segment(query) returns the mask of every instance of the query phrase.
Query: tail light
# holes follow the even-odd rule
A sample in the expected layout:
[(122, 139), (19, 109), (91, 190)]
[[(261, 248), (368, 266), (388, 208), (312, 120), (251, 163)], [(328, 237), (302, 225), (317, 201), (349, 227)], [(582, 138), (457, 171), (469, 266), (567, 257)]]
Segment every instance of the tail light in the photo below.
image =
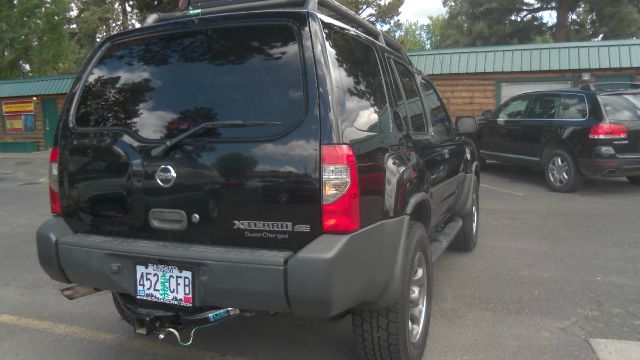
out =
[(616, 139), (627, 138), (628, 134), (627, 128), (623, 125), (609, 124), (599, 124), (592, 127), (589, 132), (589, 138), (596, 139)]
[(321, 150), (322, 154), (322, 221), (323, 231), (334, 233), (345, 233), (357, 231), (360, 227), (359, 189), (355, 155), (350, 145), (323, 145)]
[(55, 215), (61, 215), (61, 207), (59, 191), (59, 149), (58, 147), (53, 147), (50, 154), (49, 171), (49, 189), (50, 199), (51, 213)]

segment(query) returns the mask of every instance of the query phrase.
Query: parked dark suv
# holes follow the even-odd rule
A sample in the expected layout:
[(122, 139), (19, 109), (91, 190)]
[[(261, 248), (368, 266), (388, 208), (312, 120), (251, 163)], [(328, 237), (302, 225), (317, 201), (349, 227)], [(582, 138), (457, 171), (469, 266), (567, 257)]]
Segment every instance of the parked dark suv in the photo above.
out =
[(318, 2), (287, 1), (213, 2), (208, 7), (152, 16), (147, 26), (108, 37), (94, 51), (78, 75), (65, 104), (51, 156), (50, 198), (53, 216), (37, 230), (39, 262), (52, 279), (73, 285), (62, 291), (71, 300), (101, 290), (111, 291), (118, 312), (140, 334), (176, 335), (181, 343), (189, 344), (195, 329), (237, 315), (261, 311), (327, 318), (352, 315), (356, 345), (362, 359), (421, 359), (426, 343), (432, 294), (431, 263), (450, 245), (469, 252), (477, 243), (479, 167), (463, 135), (476, 130), (474, 118), (459, 118), (454, 128), (434, 85), (414, 70), (402, 48), (371, 25), (333, 1), (321, 0), (323, 15), (317, 11)]
[(543, 168), (548, 187), (557, 192), (569, 192), (577, 190), (582, 184), (584, 176), (626, 177), (633, 184), (640, 184), (640, 87), (636, 84), (603, 83), (587, 85), (579, 89), (570, 89), (530, 92), (517, 95), (503, 103), (496, 111), (495, 116), (490, 111), (481, 123), (474, 140), (483, 160), (491, 160)]

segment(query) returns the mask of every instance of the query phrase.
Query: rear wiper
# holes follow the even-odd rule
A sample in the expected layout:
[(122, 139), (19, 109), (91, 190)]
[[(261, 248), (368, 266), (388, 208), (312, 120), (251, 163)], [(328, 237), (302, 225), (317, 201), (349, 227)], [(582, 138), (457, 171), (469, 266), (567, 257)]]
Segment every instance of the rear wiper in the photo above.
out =
[(203, 123), (167, 141), (163, 144), (151, 150), (151, 155), (155, 157), (161, 156), (166, 151), (183, 140), (199, 132), (204, 129), (219, 128), (228, 128), (251, 127), (268, 126), (281, 125), (281, 122), (267, 121), (217, 121), (213, 122), (209, 122)]

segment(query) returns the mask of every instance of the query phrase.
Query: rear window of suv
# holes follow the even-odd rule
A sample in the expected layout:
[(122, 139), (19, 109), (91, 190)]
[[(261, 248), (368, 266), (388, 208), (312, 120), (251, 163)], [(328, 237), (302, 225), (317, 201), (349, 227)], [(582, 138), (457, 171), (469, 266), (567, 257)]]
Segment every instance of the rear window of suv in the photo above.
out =
[(603, 105), (604, 111), (608, 119), (612, 120), (629, 121), (640, 121), (640, 94), (610, 94), (606, 95), (601, 95), (600, 97)]
[[(300, 48), (295, 28), (287, 24), (270, 24), (204, 29), (146, 37), (114, 44), (105, 51), (92, 69), (82, 90), (75, 115), (75, 126), (81, 128), (125, 128), (147, 139), (169, 139), (204, 122), (217, 121), (270, 121), (281, 122), (282, 126), (238, 128), (223, 128), (212, 130), (218, 137), (267, 137), (276, 135), (295, 123), (305, 115), (305, 101)], [(211, 136), (211, 132), (202, 132), (200, 136)]]

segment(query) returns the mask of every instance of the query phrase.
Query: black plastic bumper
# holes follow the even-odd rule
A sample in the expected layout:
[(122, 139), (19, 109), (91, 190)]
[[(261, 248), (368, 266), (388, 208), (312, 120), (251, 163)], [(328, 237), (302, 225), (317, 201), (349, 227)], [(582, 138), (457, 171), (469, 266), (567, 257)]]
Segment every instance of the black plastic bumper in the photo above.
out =
[(634, 157), (632, 158), (617, 158), (595, 159), (582, 159), (578, 161), (579, 163), (580, 169), (585, 175), (592, 176), (618, 177), (631, 176), (640, 176), (640, 157)]
[(83, 234), (73, 234), (62, 218), (52, 217), (37, 230), (38, 253), (42, 267), (53, 280), (135, 295), (135, 264), (160, 263), (193, 269), (195, 283), (194, 306), (231, 307), (252, 310), (291, 312), (297, 315), (329, 317), (358, 306), (385, 306), (380, 301), (389, 297), (384, 295), (395, 290), (393, 279), (396, 275), (404, 237), (408, 227), (409, 217), (405, 216), (378, 223), (355, 233), (344, 235), (322, 235), (298, 252), (238, 248), (152, 241)]

